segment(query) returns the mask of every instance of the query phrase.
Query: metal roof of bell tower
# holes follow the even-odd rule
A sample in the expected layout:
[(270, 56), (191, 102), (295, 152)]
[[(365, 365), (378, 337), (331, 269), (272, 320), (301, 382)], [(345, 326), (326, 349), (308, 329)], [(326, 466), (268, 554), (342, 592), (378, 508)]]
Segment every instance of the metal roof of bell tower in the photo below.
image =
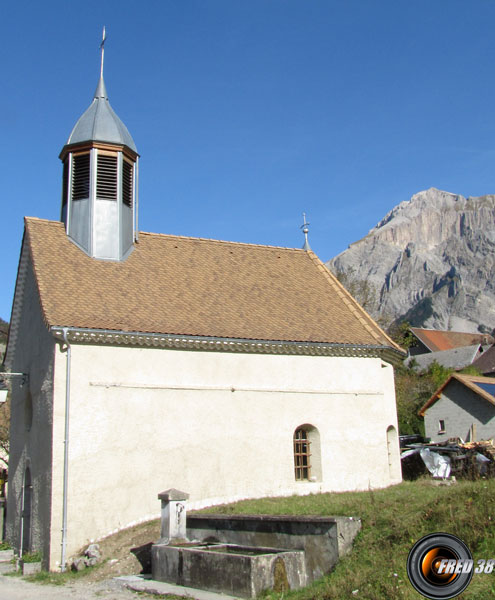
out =
[(66, 143), (66, 146), (92, 141), (109, 143), (126, 146), (137, 154), (137, 148), (127, 128), (114, 111), (109, 102), (103, 77), (101, 76), (96, 89), (92, 103), (79, 119), (75, 125)]
[(100, 77), (94, 95), (93, 101), (76, 123), (65, 145), (64, 150), (69, 146), (86, 142), (101, 142), (125, 146), (137, 154), (137, 148), (127, 128), (117, 115), (110, 105), (106, 88), (103, 76), (103, 63), (104, 53), (105, 31), (101, 45), (101, 66)]

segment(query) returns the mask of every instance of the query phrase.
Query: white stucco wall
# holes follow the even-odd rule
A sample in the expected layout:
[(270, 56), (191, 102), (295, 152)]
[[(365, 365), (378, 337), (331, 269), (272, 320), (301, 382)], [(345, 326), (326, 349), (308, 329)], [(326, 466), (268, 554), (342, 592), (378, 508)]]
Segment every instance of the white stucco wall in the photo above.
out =
[[(68, 555), (89, 541), (146, 518), (158, 517), (160, 505), (156, 494), (172, 486), (190, 493), (190, 505), (197, 507), (241, 498), (300, 493), (365, 489), (399, 482), (401, 478), (397, 451), (391, 468), (387, 446), (387, 427), (397, 425), (392, 367), (376, 359), (244, 354), (80, 345), (72, 345), (69, 465)], [(57, 350), (55, 365), (51, 544), (51, 569), (60, 561), (60, 532), (62, 520), (63, 448), (66, 355)], [(321, 442), (322, 482), (294, 482), (293, 433), (298, 426), (308, 423), (318, 428)]]

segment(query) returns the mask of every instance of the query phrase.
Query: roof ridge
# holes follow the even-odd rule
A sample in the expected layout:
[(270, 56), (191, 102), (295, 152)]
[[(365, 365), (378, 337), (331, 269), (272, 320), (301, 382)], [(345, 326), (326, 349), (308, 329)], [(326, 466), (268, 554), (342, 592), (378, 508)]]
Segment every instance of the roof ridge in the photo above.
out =
[(64, 224), (60, 221), (58, 221), (51, 219), (47, 219), (36, 217), (29, 216), (25, 216), (24, 219), (25, 222), (29, 222), (33, 221), (42, 222), (49, 224), (60, 226)]
[[(405, 351), (389, 337), (367, 312), (329, 270), (312, 250), (307, 250), (308, 254), (316, 265), (324, 274), (327, 279), (335, 288), (337, 292), (348, 307), (358, 320), (367, 330), (375, 340), (381, 342), (380, 335), (376, 330), (377, 328), (395, 348), (403, 352)], [(370, 324), (370, 321), (374, 326), (373, 328)]]
[(305, 250), (298, 248), (265, 244), (258, 244), (246, 242), (241, 242), (211, 238), (188, 236), (173, 234), (140, 231), (139, 235), (151, 236), (169, 238), (174, 238), (179, 240), (202, 241), (212, 242), (220, 244), (236, 245), (260, 248), (264, 248), (278, 250), (288, 250), (295, 251), (298, 253), (306, 252)]

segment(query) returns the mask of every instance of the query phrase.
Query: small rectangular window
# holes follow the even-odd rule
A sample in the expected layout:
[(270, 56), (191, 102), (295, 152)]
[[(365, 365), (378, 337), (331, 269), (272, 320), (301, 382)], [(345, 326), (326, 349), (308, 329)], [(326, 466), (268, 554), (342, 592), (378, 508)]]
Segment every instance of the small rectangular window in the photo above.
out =
[(444, 433), (445, 431), (445, 421), (443, 420), (439, 420), (439, 426), (438, 433)]

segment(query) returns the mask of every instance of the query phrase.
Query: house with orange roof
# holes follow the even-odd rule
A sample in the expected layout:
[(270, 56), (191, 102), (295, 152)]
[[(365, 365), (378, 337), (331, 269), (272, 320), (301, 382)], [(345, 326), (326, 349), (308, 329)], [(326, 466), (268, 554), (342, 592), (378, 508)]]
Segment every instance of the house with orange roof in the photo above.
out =
[(255, 497), (378, 488), (401, 482), (393, 367), (405, 354), (346, 291), (309, 248), (284, 248), (139, 232), (137, 226), (138, 152), (130, 133), (110, 106), (102, 75), (90, 106), (77, 122), (61, 152), (63, 197), (60, 222), (26, 218), (4, 367), (26, 377), (13, 381), (7, 535), (17, 552), (42, 551), (45, 568), (65, 570), (70, 558), (86, 543), (159, 514), (158, 492), (171, 487), (187, 491), (193, 508)]
[(470, 333), (438, 330), (410, 327), (410, 330), (416, 341), (416, 345), (411, 347), (410, 352), (411, 356), (427, 353), (445, 351), (463, 347), (478, 345), (486, 346), (494, 343), (494, 339), (491, 335), (479, 333)]

